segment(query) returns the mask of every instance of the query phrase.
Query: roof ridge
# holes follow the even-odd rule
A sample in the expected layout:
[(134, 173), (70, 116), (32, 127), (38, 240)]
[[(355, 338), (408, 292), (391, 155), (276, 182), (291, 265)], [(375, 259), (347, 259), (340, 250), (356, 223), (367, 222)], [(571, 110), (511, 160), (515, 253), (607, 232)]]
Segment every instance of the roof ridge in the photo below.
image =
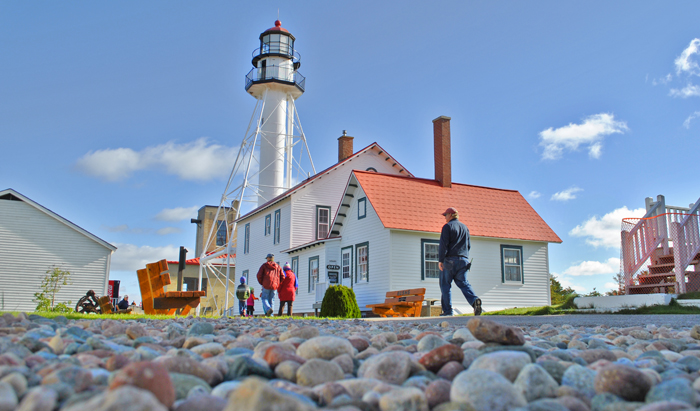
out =
[[(421, 177), (397, 175), (393, 174), (375, 172), (371, 171), (361, 170), (353, 170), (353, 172), (358, 173), (372, 175), (377, 175), (389, 177), (409, 178), (412, 180), (419, 180), (429, 182), (433, 182), (439, 184), (438, 180)], [(504, 191), (513, 192), (519, 192), (519, 190), (484, 186), (471, 184), (461, 183), (452, 182), (453, 185), (487, 189)]]

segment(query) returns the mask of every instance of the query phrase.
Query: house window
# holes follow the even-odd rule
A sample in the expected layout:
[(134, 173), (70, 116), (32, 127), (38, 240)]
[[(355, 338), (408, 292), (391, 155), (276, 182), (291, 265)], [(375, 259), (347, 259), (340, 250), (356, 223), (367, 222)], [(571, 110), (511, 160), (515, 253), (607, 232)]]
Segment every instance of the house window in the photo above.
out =
[(352, 246), (341, 249), (341, 274), (343, 279), (348, 279), (351, 277), (352, 267)]
[(440, 273), (439, 266), (439, 241), (423, 239), (421, 242), (422, 250), (421, 248), (422, 271), (422, 280), (430, 278), (439, 278)]
[(310, 293), (315, 291), (317, 282), (319, 281), (319, 256), (309, 257), (309, 285), (308, 290)]
[(356, 261), (356, 277), (355, 282), (368, 282), (368, 242), (363, 243), (355, 245)]
[(331, 208), (324, 206), (316, 206), (316, 239), (323, 239), (327, 237), (329, 229), (330, 218), (330, 214)]
[(276, 210), (274, 213), (274, 234), (273, 243), (275, 244), (279, 244), (280, 242), (280, 237), (281, 215), (281, 210)]
[(366, 196), (362, 198), (358, 199), (358, 219), (361, 219), (366, 217)]
[(267, 236), (271, 234), (271, 215), (269, 214), (265, 216), (265, 222), (264, 235)]
[(523, 273), (522, 252), (522, 246), (501, 245), (502, 273), (502, 283), (524, 283)]
[(246, 283), (249, 284), (249, 270), (244, 270), (242, 273), (242, 277), (245, 277), (246, 279)]
[(250, 223), (245, 224), (244, 233), (244, 251), (243, 249), (244, 254), (248, 254), (249, 252), (250, 238)]
[[(183, 277), (183, 291), (198, 291), (198, 283), (199, 279), (196, 277)], [(202, 287), (201, 291), (207, 291), (207, 279), (202, 277)]]
[(226, 244), (227, 238), (227, 230), (226, 221), (219, 220), (217, 223), (216, 246), (222, 246)]

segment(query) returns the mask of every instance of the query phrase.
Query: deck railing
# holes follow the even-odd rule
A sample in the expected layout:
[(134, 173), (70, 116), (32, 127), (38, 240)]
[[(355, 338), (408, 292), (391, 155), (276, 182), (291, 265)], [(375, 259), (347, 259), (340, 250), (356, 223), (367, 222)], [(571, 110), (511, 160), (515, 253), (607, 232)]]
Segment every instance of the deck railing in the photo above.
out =
[(699, 212), (700, 202), (700, 198), (689, 211), (685, 214), (679, 222), (671, 222), (671, 231), (673, 239), (674, 263), (674, 271), (680, 289), (676, 291), (684, 294), (686, 291), (685, 272), (690, 263), (700, 251), (700, 216)]

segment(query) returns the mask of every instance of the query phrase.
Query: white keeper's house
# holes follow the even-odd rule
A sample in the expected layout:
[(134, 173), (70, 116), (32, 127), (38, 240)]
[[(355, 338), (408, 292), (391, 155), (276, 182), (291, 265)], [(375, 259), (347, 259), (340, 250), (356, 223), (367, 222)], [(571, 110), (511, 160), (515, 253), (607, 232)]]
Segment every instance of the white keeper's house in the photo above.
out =
[(41, 283), (47, 271), (56, 267), (71, 273), (71, 284), (62, 287), (56, 297), (57, 302), (71, 301), (73, 305), (91, 288), (99, 295), (105, 295), (107, 290), (111, 257), (116, 247), (12, 189), (0, 190), (0, 311), (32, 311), (37, 307), (33, 300), (35, 292), (41, 291)]
[[(467, 277), (487, 311), (510, 307), (550, 305), (549, 282), (549, 243), (562, 243), (560, 239), (518, 191), (459, 184), (451, 182), (450, 136), (449, 117), (434, 119), (435, 179), (416, 178), (375, 143), (349, 156), (342, 154), (352, 152), (352, 137), (339, 137), (339, 162), (238, 219), (236, 272), (248, 277), (252, 285), (258, 285), (255, 276), (267, 253), (274, 253), (279, 264), (290, 263), (299, 280), (299, 291), (294, 306), (295, 313), (313, 312), (312, 304), (321, 301), (328, 285), (341, 284), (354, 288), (361, 311), (369, 311), (364, 305), (383, 302), (386, 291), (414, 288), (426, 288), (426, 298), (440, 298), (437, 252), (441, 228), (445, 221), (441, 214), (447, 207), (455, 207), (470, 230), (472, 267)], [(471, 309), (457, 287), (452, 288), (453, 306), (458, 313), (472, 313)]]

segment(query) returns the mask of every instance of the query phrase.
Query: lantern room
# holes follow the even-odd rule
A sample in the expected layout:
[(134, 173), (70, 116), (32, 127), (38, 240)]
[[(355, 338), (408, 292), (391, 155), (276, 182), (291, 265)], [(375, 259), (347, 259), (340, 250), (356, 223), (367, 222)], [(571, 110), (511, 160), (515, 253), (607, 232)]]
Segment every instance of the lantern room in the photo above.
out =
[(276, 20), (274, 27), (268, 29), (259, 35), (260, 47), (253, 51), (252, 63), (254, 67), (246, 77), (246, 91), (253, 96), (260, 99), (267, 90), (278, 90), (285, 93), (290, 93), (295, 100), (305, 91), (305, 78), (297, 71), (300, 66), (300, 55), (294, 48), (295, 38), (289, 31), (281, 26), (281, 22)]

